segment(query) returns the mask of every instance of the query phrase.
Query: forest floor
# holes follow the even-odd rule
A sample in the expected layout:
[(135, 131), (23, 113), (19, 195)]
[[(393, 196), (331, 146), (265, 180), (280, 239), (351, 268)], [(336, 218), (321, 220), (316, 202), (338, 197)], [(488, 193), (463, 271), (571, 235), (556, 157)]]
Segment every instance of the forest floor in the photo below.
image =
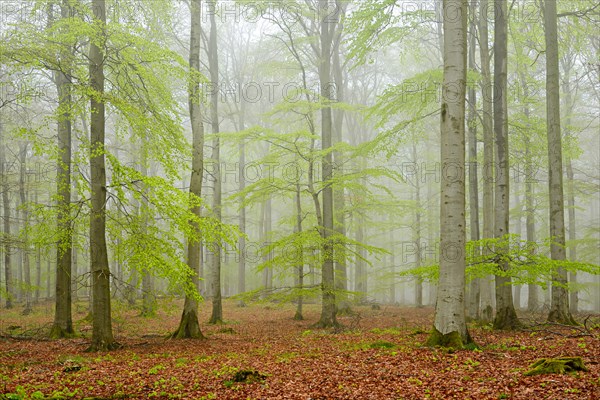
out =
[[(454, 352), (422, 347), (432, 323), (433, 309), (384, 306), (377, 310), (367, 306), (355, 307), (356, 315), (338, 318), (347, 328), (340, 332), (313, 329), (310, 325), (318, 320), (318, 305), (305, 306), (305, 321), (292, 321), (294, 306), (256, 305), (240, 308), (232, 301), (225, 301), (224, 315), (227, 320), (223, 325), (201, 325), (207, 340), (168, 340), (164, 338), (178, 325), (181, 302), (164, 300), (161, 304), (156, 318), (142, 318), (137, 310), (115, 303), (113, 329), (122, 348), (108, 353), (85, 353), (90, 341), (91, 325), (84, 320), (87, 310), (83, 303), (78, 303), (73, 312), (80, 338), (47, 342), (41, 335), (48, 331), (54, 307), (49, 303), (37, 306), (34, 314), (24, 317), (17, 311), (0, 310), (0, 399), (328, 399), (600, 399), (600, 319), (598, 315), (587, 318), (587, 328), (570, 329), (559, 326), (542, 326), (519, 332), (495, 332), (488, 326), (471, 326), (470, 332), (480, 349)], [(580, 356), (590, 371), (567, 375), (523, 376), (528, 366), (540, 357)], [(201, 305), (201, 322), (207, 321), (211, 303)]]

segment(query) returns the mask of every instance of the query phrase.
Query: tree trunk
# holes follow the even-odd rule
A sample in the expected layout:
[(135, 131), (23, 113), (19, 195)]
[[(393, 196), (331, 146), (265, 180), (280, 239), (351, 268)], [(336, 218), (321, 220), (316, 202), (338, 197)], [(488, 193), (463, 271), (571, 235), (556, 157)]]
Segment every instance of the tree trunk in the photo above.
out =
[[(427, 341), (428, 345), (460, 348), (472, 341), (468, 331), (465, 319), (465, 243), (466, 239), (465, 224), (465, 105), (467, 62), (467, 0), (443, 0), (444, 16), (443, 24), (444, 32), (444, 82), (442, 88), (441, 121), (441, 171), (440, 232), (440, 271), (433, 330)], [(455, 18), (447, 18), (450, 14)]]
[[(204, 164), (203, 156), (204, 138), (204, 129), (202, 121), (200, 95), (200, 86), (199, 77), (193, 75), (188, 88), (188, 103), (193, 140), (192, 149), (192, 169), (190, 181), (190, 195), (200, 198), (201, 194)], [(172, 334), (172, 338), (203, 338), (198, 321), (198, 302), (192, 294), (186, 293), (182, 315), (177, 330)], [(191, 19), (190, 40), (189, 61), (191, 74), (198, 74), (200, 67), (201, 13), (201, 0), (191, 0)], [(192, 275), (191, 279), (194, 289), (198, 290), (199, 277), (198, 277), (201, 260), (201, 242), (200, 237), (190, 237), (187, 241), (187, 264)], [(199, 218), (202, 212), (199, 206), (193, 206), (190, 211)], [(200, 236), (199, 227), (194, 223), (195, 232)]]
[[(100, 25), (100, 30), (90, 38), (89, 71), (92, 94), (90, 108), (91, 113), (90, 136), (90, 173), (91, 195), (90, 230), (90, 258), (92, 274), (92, 293), (93, 297), (92, 310), (93, 321), (92, 326), (92, 342), (87, 351), (103, 351), (114, 349), (117, 345), (113, 338), (111, 315), (110, 280), (110, 273), (106, 240), (106, 179), (105, 152), (105, 122), (104, 85), (104, 46), (106, 42), (106, 9), (105, 0), (92, 0), (94, 22)], [(70, 279), (68, 284), (70, 288)]]
[[(296, 194), (295, 198), (296, 214), (296, 225), (295, 229), (297, 233), (302, 232), (302, 221), (301, 192), (300, 184), (296, 182)], [(301, 247), (295, 250), (298, 251), (297, 267), (297, 289), (301, 291), (304, 285), (304, 267), (303, 250)], [(297, 305), (295, 314), (293, 320), (303, 320), (303, 297), (301, 293), (297, 299)]]
[[(338, 253), (335, 258), (335, 284), (337, 292), (337, 312), (341, 315), (347, 315), (352, 313), (350, 304), (347, 293), (348, 289), (348, 279), (345, 246), (337, 246)], [(333, 76), (335, 84), (336, 94), (335, 102), (344, 102), (346, 81), (344, 79), (344, 72), (340, 58), (343, 25), (339, 24), (337, 28), (333, 48)], [(342, 238), (346, 237), (345, 207), (344, 188), (338, 185), (334, 190), (333, 207), (335, 211), (334, 222), (334, 228), (336, 233)], [(333, 112), (333, 136), (332, 145), (343, 141), (343, 131), (344, 110), (338, 109)], [(344, 155), (340, 152), (334, 152), (333, 158), (335, 173), (339, 174), (343, 174), (343, 167), (346, 161)], [(347, 2), (342, 3), (343, 10), (340, 10), (341, 15), (344, 15)]]
[[(142, 304), (141, 315), (145, 317), (154, 317), (156, 314), (157, 305), (156, 296), (154, 292), (154, 278), (149, 270), (143, 271), (142, 282)], [(150, 212), (148, 202), (148, 194), (141, 197), (141, 203), (138, 212), (140, 212), (143, 219), (141, 227), (141, 233), (144, 237), (147, 232), (148, 221)], [(140, 151), (140, 173), (144, 176), (148, 176), (148, 162), (145, 151)]]
[[(526, 219), (526, 239), (529, 244), (533, 244), (535, 240), (535, 201), (534, 194), (533, 165), (531, 159), (531, 146), (528, 134), (525, 134), (524, 140), (525, 152), (525, 197)], [(528, 290), (527, 311), (532, 312), (537, 310), (539, 306), (538, 284), (530, 283), (528, 286)], [(521, 82), (524, 98), (529, 98), (529, 87), (524, 75), (521, 75)], [(530, 110), (527, 103), (523, 110), (527, 122), (530, 116)], [(535, 247), (530, 245), (531, 251), (535, 251)]]
[[(219, 100), (219, 67), (216, 18), (215, 19), (216, 1), (210, 1), (209, 4), (211, 11), (210, 19), (211, 23), (209, 39), (209, 48), (208, 52), (210, 76), (212, 88), (211, 95), (211, 120), (212, 134), (215, 135), (213, 141), (212, 162), (216, 165), (215, 172), (214, 182), (213, 209), (214, 216), (220, 223), (222, 211), (222, 179), (220, 165), (220, 149), (218, 104)], [(213, 243), (211, 255), (212, 277), (211, 283), (212, 287), (212, 313), (208, 323), (214, 324), (222, 323), (223, 319), (222, 314), (221, 269), (221, 247), (220, 243)]]
[(3, 246), (4, 258), (4, 263), (6, 298), (5, 309), (12, 309), (14, 296), (14, 286), (11, 267), (11, 257), (12, 251), (10, 230), (10, 207), (8, 177), (6, 173), (6, 148), (4, 139), (2, 122), (0, 120), (0, 174), (2, 194), (3, 210), (3, 228), (4, 242)]
[[(240, 235), (238, 242), (240, 252), (238, 264), (238, 294), (244, 293), (246, 290), (246, 258), (247, 254), (245, 233), (246, 231), (246, 208), (243, 204), (245, 200), (242, 196), (240, 199), (241, 206), (239, 212), (239, 225)], [(239, 145), (239, 164), (238, 169), (239, 181), (238, 192), (243, 192), (246, 186), (245, 173), (246, 153), (245, 143), (243, 139)], [(245, 103), (242, 101), (240, 113), (240, 124), (238, 128), (240, 130), (245, 130)], [(237, 304), (240, 306), (245, 306), (245, 302), (241, 301)]]
[[(490, 239), (494, 237), (494, 155), (492, 111), (492, 101), (493, 97), (490, 67), (490, 53), (488, 41), (488, 21), (490, 8), (487, 0), (481, 0), (480, 9), (479, 30), (481, 68), (482, 79), (481, 84), (483, 113), (482, 118), (483, 140), (484, 145), (483, 166), (482, 172), (483, 176), (483, 238)], [(491, 322), (493, 318), (493, 304), (494, 288), (492, 284), (492, 276), (480, 279), (480, 318), (482, 322)], [(483, 249), (487, 255), (491, 252), (487, 249)]]
[[(567, 195), (568, 217), (568, 227), (569, 253), (569, 259), (572, 261), (577, 261), (576, 225), (575, 208), (575, 180), (571, 154), (567, 154), (565, 158), (567, 179)], [(565, 137), (568, 138), (571, 136), (570, 128), (571, 122), (571, 116), (573, 109), (572, 97), (570, 81), (570, 75), (571, 65), (566, 65), (565, 70), (564, 89), (566, 110), (565, 123)], [(571, 314), (577, 313), (579, 308), (579, 294), (577, 288), (571, 287), (569, 294), (569, 306)], [(569, 273), (569, 280), (570, 284), (577, 284), (577, 272), (574, 271)]]
[[(413, 231), (413, 235), (415, 246), (415, 268), (421, 267), (422, 263), (421, 234), (421, 220), (422, 216), (421, 209), (421, 186), (420, 177), (417, 173), (415, 177), (415, 210)], [(423, 306), (423, 282), (421, 278), (417, 276), (415, 279), (415, 304), (418, 308)], [(412, 156), (413, 162), (417, 163), (418, 156), (416, 142), (413, 140), (412, 149)]]
[[(495, 207), (495, 238), (504, 239), (509, 232), (509, 154), (507, 101), (508, 97), (507, 74), (507, 2), (503, 0), (494, 0), (495, 35), (494, 46), (494, 102), (493, 106), (494, 116), (494, 128), (496, 147)], [(494, 329), (514, 329), (520, 325), (514, 308), (511, 281), (510, 277), (497, 275), (495, 279), (496, 299), (496, 315), (494, 321)], [(508, 251), (507, 247), (498, 245), (495, 252), (502, 254)], [(507, 262), (501, 261), (497, 267), (505, 271), (509, 268)]]
[[(69, 70), (67, 67), (67, 73), (58, 70), (55, 74), (55, 82), (57, 87), (59, 115), (58, 126), (58, 144), (59, 158), (57, 162), (57, 228), (59, 235), (57, 246), (55, 313), (53, 325), (50, 331), (50, 338), (62, 338), (74, 335), (74, 330), (72, 320), (72, 289), (71, 285), (72, 275), (72, 230), (70, 206), (71, 202), (71, 188), (72, 116), (70, 112), (71, 104), (71, 94)], [(61, 7), (61, 18), (65, 19), (71, 17), (72, 11), (67, 1), (63, 0)], [(68, 57), (67, 53), (62, 56)]]
[[(393, 230), (390, 229), (389, 235), (390, 257), (390, 271), (391, 275), (390, 294), (390, 304), (395, 305), (397, 296), (396, 293), (397, 292), (396, 275), (397, 269), (396, 264), (395, 243)], [(423, 301), (423, 295), (422, 291), (423, 289), (422, 280), (421, 282), (420, 288), (421, 290), (420, 296), (421, 300), (421, 305)], [(417, 305), (419, 295), (416, 294)]]
[[(269, 246), (269, 240), (272, 229), (272, 200), (269, 194), (263, 205), (261, 215), (261, 239), (264, 247)], [(267, 295), (270, 294), (273, 287), (272, 276), (272, 266), (268, 266), (263, 269), (263, 287)], [(270, 261), (273, 254), (267, 253), (262, 256), (263, 263)]]
[(27, 202), (26, 183), (26, 169), (27, 171), (26, 160), (28, 143), (24, 142), (20, 147), (19, 151), (20, 165), (19, 193), (20, 197), (20, 202), (22, 217), (22, 228), (24, 232), (24, 241), (22, 251), (22, 258), (23, 280), (24, 285), (25, 305), (21, 315), (29, 315), (32, 311), (32, 296), (31, 273), (29, 257), (29, 246), (28, 233), (29, 215)]
[[(477, 126), (476, 115), (477, 103), (475, 86), (468, 89), (468, 116), (467, 120), (468, 132), (468, 172), (469, 176), (470, 238), (471, 241), (476, 241), (480, 239), (479, 220), (479, 201), (477, 147)], [(467, 306), (467, 317), (476, 320), (480, 319), (479, 307), (480, 301), (480, 279), (474, 277), (470, 282), (469, 286)], [(469, 6), (470, 18), (470, 26), (468, 58), (469, 70), (475, 70), (476, 66), (475, 58), (476, 48), (476, 2), (471, 2)], [(478, 247), (474, 252), (479, 253)]]
[[(42, 271), (41, 262), (41, 246), (38, 244), (36, 244), (36, 279), (34, 300), (34, 304), (38, 304), (40, 300), (41, 282), (41, 275)], [(38, 202), (38, 191), (36, 188), (34, 191), (34, 202), (37, 206)]]
[[(552, 238), (551, 251), (552, 261), (565, 261), (565, 237), (563, 183), (562, 152), (560, 117), (560, 98), (557, 21), (556, 0), (549, 0), (544, 3), (545, 38), (546, 48), (546, 95), (547, 129), (549, 176), (549, 203), (550, 207), (549, 223), (550, 237)], [(567, 282), (567, 272), (559, 265), (554, 272), (552, 288), (551, 307), (548, 317), (548, 321), (566, 324), (576, 324), (570, 312), (568, 292), (565, 286)]]
[[(434, 251), (437, 241), (433, 239), (437, 233), (437, 227), (439, 220), (439, 215), (436, 214), (434, 207), (428, 208), (427, 217), (427, 240), (423, 254), (428, 254), (425, 261), (431, 264), (436, 262), (437, 255), (434, 257)], [(433, 280), (428, 283), (429, 288), (428, 293), (427, 305), (435, 306), (437, 295), (437, 285)], [(434, 189), (434, 179), (426, 179), (427, 187), (427, 198), (430, 199), (430, 205), (435, 194)]]
[[(334, 247), (330, 237), (334, 234), (333, 188), (331, 181), (333, 177), (333, 160), (331, 151), (322, 158), (322, 175), (325, 186), (322, 191), (323, 224), (320, 228), (323, 242), (322, 249), (322, 280), (321, 284), (322, 296), (322, 306), (320, 319), (315, 326), (322, 328), (337, 326), (334, 266)], [(319, 78), (322, 101), (329, 102), (333, 99), (331, 80), (331, 58), (332, 42), (335, 24), (330, 18), (324, 17), (320, 22), (320, 40), (321, 48), (319, 70)], [(332, 111), (330, 105), (326, 103), (321, 105), (321, 133), (322, 149), (327, 151), (332, 145)], [(326, 10), (331, 6), (330, 0), (319, 0), (319, 10)]]
[[(570, 242), (569, 251), (569, 259), (572, 261), (577, 261), (576, 227), (575, 210), (574, 181), (574, 173), (572, 165), (572, 161), (570, 157), (566, 157), (566, 161), (567, 165), (566, 170), (567, 173), (568, 199), (569, 236), (568, 237)], [(570, 289), (569, 298), (569, 306), (571, 314), (576, 314), (579, 310), (579, 291), (574, 287)], [(572, 285), (577, 283), (577, 272), (574, 271), (569, 273), (569, 281)]]
[[(354, 290), (357, 294), (356, 302), (360, 304), (367, 302), (368, 282), (368, 278), (366, 264), (364, 260), (366, 255), (363, 247), (359, 245), (357, 252), (355, 276), (355, 283)], [(359, 212), (356, 229), (356, 241), (359, 243), (364, 243), (365, 239), (365, 219), (363, 210)]]

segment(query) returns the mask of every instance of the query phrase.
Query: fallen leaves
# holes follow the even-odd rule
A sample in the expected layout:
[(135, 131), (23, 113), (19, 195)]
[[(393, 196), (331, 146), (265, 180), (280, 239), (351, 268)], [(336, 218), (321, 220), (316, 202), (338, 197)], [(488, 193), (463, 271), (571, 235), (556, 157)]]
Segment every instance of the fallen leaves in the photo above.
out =
[[(237, 309), (234, 303), (226, 303), (224, 315), (233, 321), (223, 326), (201, 326), (208, 340), (166, 340), (166, 334), (177, 326), (179, 308), (161, 312), (157, 319), (144, 319), (132, 313), (119, 316), (121, 321), (119, 341), (125, 347), (109, 353), (83, 353), (90, 340), (86, 338), (42, 342), (7, 339), (0, 341), (0, 393), (21, 393), (22, 397), (61, 395), (66, 398), (199, 399), (429, 399), (596, 399), (600, 389), (600, 368), (595, 359), (600, 353), (598, 329), (590, 336), (573, 338), (563, 337), (540, 341), (538, 336), (529, 332), (498, 332), (472, 327), (470, 332), (482, 350), (453, 352), (419, 347), (425, 341), (432, 316), (432, 309), (383, 307), (381, 311), (359, 306), (360, 322), (356, 329), (334, 334), (326, 330), (315, 330), (309, 327), (318, 317), (318, 306), (306, 306), (305, 321), (293, 321), (293, 308), (287, 306), (266, 310), (258, 306)], [(523, 376), (528, 366), (540, 357), (580, 356), (590, 370), (573, 375)], [(44, 324), (39, 312), (24, 321), (0, 321), (5, 326)]]

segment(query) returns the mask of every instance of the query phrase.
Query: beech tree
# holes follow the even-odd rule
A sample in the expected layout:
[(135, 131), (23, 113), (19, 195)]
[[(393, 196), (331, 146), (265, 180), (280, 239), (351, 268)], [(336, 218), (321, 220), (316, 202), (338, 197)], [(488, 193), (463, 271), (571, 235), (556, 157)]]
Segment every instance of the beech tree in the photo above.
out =
[[(480, 4), (480, 16), (478, 20), (481, 70), (482, 112), (481, 118), (482, 122), (483, 140), (484, 147), (483, 152), (483, 171), (482, 222), (482, 237), (491, 239), (494, 235), (494, 161), (493, 106), (492, 81), (490, 67), (490, 57), (488, 25), (490, 9), (488, 0), (482, 0)], [(491, 275), (481, 278), (480, 285), (480, 317), (482, 321), (492, 321), (493, 317), (492, 299), (494, 295)], [(484, 247), (483, 252), (489, 252)]]
[(437, 292), (436, 308), (432, 333), (427, 341), (427, 345), (437, 345), (460, 348), (472, 341), (468, 331), (465, 319), (465, 248), (466, 238), (465, 223), (465, 107), (467, 64), (467, 32), (468, 12), (466, 0), (443, 0), (444, 60), (444, 73), (442, 91), (441, 118), (440, 128), (441, 132), (441, 172), (440, 233), (440, 277)]
[[(58, 127), (57, 135), (59, 156), (57, 162), (57, 206), (58, 210), (57, 217), (57, 229), (60, 233), (56, 251), (57, 255), (56, 274), (56, 293), (54, 321), (50, 333), (50, 337), (55, 338), (68, 337), (74, 334), (71, 309), (72, 295), (71, 287), (72, 273), (72, 244), (71, 197), (71, 154), (72, 116), (70, 110), (72, 106), (70, 79), (70, 55), (68, 51), (63, 51), (59, 56), (64, 62), (65, 70), (54, 71), (54, 78), (58, 95), (58, 110), (59, 118), (57, 123)], [(61, 18), (65, 20), (71, 16), (71, 8), (67, 0), (63, 0), (60, 5)], [(52, 15), (48, 15), (48, 19), (52, 19)]]
[(548, 317), (548, 321), (566, 324), (576, 324), (570, 312), (568, 292), (566, 286), (568, 280), (567, 273), (561, 264), (566, 258), (564, 208), (563, 177), (562, 146), (560, 115), (560, 99), (558, 37), (556, 0), (548, 0), (543, 4), (546, 51), (546, 108), (548, 149), (549, 215), (549, 225), (551, 241), (551, 259), (557, 262), (552, 286), (551, 307)]
[[(202, 120), (200, 98), (200, 72), (201, 0), (192, 0), (190, 6), (191, 17), (189, 63), (191, 73), (188, 91), (188, 103), (193, 140), (192, 147), (192, 167), (189, 192), (191, 197), (200, 198), (201, 194), (204, 165), (203, 149), (204, 145), (204, 129)], [(198, 320), (198, 301), (194, 293), (186, 293), (184, 306), (179, 326), (172, 336), (176, 338), (201, 338), (202, 336)], [(198, 277), (201, 260), (201, 243), (198, 237), (189, 237), (187, 245), (187, 265), (190, 271), (193, 287), (198, 288), (199, 277)], [(196, 217), (200, 218), (201, 210), (200, 204), (194, 201), (190, 210)], [(197, 222), (189, 222), (198, 235), (199, 227)]]
[[(508, 16), (507, 2), (503, 0), (494, 0), (494, 18), (495, 24), (494, 39), (494, 101), (493, 105), (495, 146), (495, 169), (496, 173), (495, 180), (495, 202), (494, 206), (495, 214), (495, 237), (499, 240), (509, 234), (509, 168), (508, 109), (507, 58), (507, 38)], [(514, 308), (511, 281), (511, 277), (504, 274), (499, 274), (495, 276), (496, 314), (494, 320), (494, 329), (514, 329), (520, 325)], [(500, 257), (497, 264), (501, 271), (506, 272), (509, 267), (508, 262), (505, 257)], [(509, 250), (498, 249), (500, 254)]]
[[(322, 327), (337, 326), (336, 311), (334, 268), (334, 248), (331, 238), (334, 234), (333, 188), (332, 184), (333, 174), (333, 154), (330, 150), (332, 143), (332, 111), (330, 103), (333, 99), (333, 87), (331, 77), (331, 56), (335, 25), (326, 12), (320, 22), (320, 54), (319, 79), (322, 101), (326, 103), (321, 107), (321, 134), (322, 148), (325, 152), (322, 161), (322, 174), (325, 185), (322, 191), (323, 224), (320, 228), (323, 239), (322, 256), (322, 281), (321, 285), (322, 295), (322, 307), (320, 320), (315, 326)], [(319, 0), (319, 11), (329, 10), (330, 0)]]
[(110, 273), (106, 240), (106, 195), (105, 132), (105, 110), (104, 87), (105, 82), (104, 69), (104, 55), (106, 39), (106, 7), (105, 0), (92, 0), (94, 33), (90, 40), (89, 65), (90, 88), (92, 92), (90, 100), (90, 174), (91, 196), (90, 227), (90, 257), (92, 277), (92, 342), (88, 350), (93, 351), (115, 349), (118, 345), (114, 339), (112, 329), (111, 301), (110, 292)]
[[(220, 130), (218, 106), (219, 104), (219, 61), (217, 35), (216, 14), (216, 0), (209, 2), (210, 12), (210, 28), (208, 48), (208, 56), (211, 86), (211, 101), (210, 114), (212, 134), (213, 136), (211, 161), (214, 167), (213, 172), (213, 183), (214, 183), (212, 204), (214, 217), (217, 221), (221, 222), (222, 216), (222, 187), (221, 164), (221, 140), (219, 136)], [(212, 309), (212, 313), (209, 321), (210, 324), (222, 323), (223, 318), (222, 313), (222, 292), (221, 287), (222, 251), (220, 243), (211, 243), (210, 250), (210, 257)]]

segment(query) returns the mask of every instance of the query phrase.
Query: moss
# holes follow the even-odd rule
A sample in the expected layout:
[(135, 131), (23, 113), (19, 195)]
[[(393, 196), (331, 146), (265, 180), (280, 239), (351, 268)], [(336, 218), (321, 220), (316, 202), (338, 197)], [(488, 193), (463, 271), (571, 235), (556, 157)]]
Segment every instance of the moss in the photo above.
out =
[(524, 376), (529, 376), (543, 374), (558, 374), (573, 373), (579, 371), (589, 371), (584, 365), (581, 357), (560, 357), (558, 358), (545, 358), (539, 359), (529, 366), (529, 371), (525, 372)]
[(467, 331), (467, 337), (463, 340), (462, 336), (458, 331), (454, 331), (444, 335), (440, 332), (434, 327), (429, 337), (426, 342), (426, 346), (433, 347), (443, 347), (457, 350), (466, 348), (467, 344), (468, 345), (474, 342)]
[(237, 372), (233, 375), (232, 380), (233, 382), (242, 383), (249, 383), (260, 382), (264, 381), (267, 377), (266, 375), (254, 370), (242, 370)]
[(76, 334), (71, 329), (71, 331), (64, 329), (59, 325), (58, 324), (54, 324), (51, 329), (49, 334), (49, 338), (51, 339), (72, 338), (76, 337)]
[(496, 311), (496, 316), (493, 323), (493, 330), (507, 330), (511, 331), (516, 330), (522, 327), (522, 325), (517, 316), (515, 311), (513, 307), (506, 307), (502, 309)]
[(575, 326), (579, 325), (572, 316), (568, 310), (564, 311), (555, 309), (549, 313), (548, 318), (547, 317), (548, 322), (553, 322), (565, 325)]
[(389, 349), (394, 348), (397, 346), (396, 345), (390, 342), (382, 341), (377, 341), (369, 344), (369, 348), (374, 349)]

